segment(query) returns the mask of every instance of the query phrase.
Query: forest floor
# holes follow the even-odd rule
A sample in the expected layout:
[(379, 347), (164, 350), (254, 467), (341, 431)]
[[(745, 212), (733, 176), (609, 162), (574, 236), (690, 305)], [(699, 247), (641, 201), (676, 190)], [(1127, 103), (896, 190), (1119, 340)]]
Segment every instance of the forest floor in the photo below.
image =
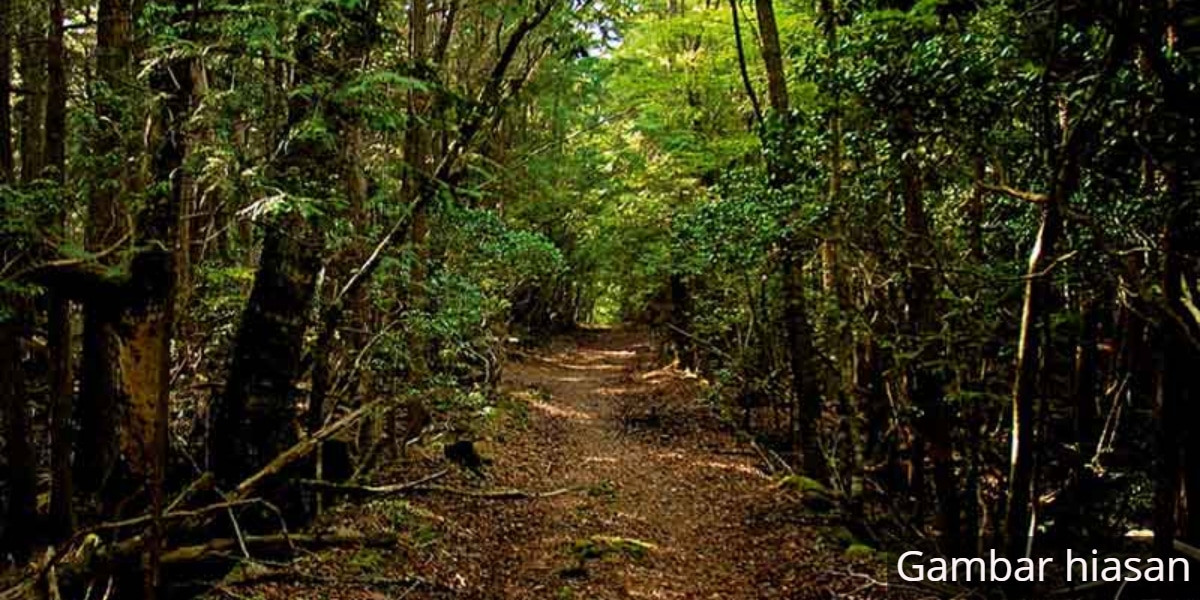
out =
[[(729, 599), (879, 597), (886, 593), (878, 554), (849, 551), (849, 536), (833, 516), (804, 510), (798, 495), (767, 473), (761, 455), (717, 416), (703, 400), (704, 382), (673, 367), (658, 368), (648, 336), (634, 331), (585, 331), (506, 364), (500, 403), (475, 433), (487, 463), (482, 479), (456, 469), (438, 482), (454, 490), (518, 489), (531, 492), (563, 492), (538, 498), (482, 498), (447, 491), (346, 503), (322, 517), (322, 527), (398, 533), (402, 541), (393, 547), (328, 549), (304, 556), (291, 566), (296, 577), (256, 578), (250, 568), (225, 580), (211, 597), (265, 599), (357, 599), (400, 598), (543, 599), (678, 598)], [(407, 482), (447, 466), (432, 444), (380, 470), (379, 483)]]

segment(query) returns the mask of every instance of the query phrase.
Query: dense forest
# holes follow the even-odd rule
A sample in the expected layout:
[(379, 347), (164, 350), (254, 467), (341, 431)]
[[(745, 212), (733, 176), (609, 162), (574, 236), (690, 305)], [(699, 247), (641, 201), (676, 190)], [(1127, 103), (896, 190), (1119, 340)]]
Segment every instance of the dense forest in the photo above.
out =
[[(884, 572), (904, 548), (944, 557), (1042, 557), (1068, 550), (1200, 560), (1200, 430), (1200, 293), (1200, 6), (1181, 0), (0, 0), (0, 598), (389, 598), (857, 598), (909, 592), (922, 597), (1047, 597), (1061, 582), (975, 590), (970, 583), (900, 586)], [(673, 507), (660, 538), (650, 524), (564, 534), (570, 565), (545, 575), (516, 531)], [(1166, 597), (1101, 582), (1085, 591), (1100, 597)], [(335, 547), (326, 562), (354, 572), (327, 572), (290, 562)], [(526, 525), (458, 540), (449, 521), (479, 528)], [(698, 534), (681, 522), (760, 523)], [(405, 537), (371, 529), (372, 519), (408, 523)], [(686, 580), (710, 559), (729, 577)], [(607, 461), (641, 472), (594, 481)], [(662, 462), (669, 453), (704, 452), (705, 460)], [(442, 571), (477, 560), (483, 573)]]

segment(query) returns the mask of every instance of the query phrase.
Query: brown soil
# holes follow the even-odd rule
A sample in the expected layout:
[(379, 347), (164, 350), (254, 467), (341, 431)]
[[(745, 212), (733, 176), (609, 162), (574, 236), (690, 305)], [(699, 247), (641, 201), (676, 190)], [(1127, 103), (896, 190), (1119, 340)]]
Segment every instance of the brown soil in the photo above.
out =
[[(591, 599), (628, 598), (683, 599), (851, 598), (882, 594), (876, 561), (848, 560), (827, 518), (806, 513), (794, 495), (780, 490), (756, 453), (722, 424), (704, 403), (704, 382), (672, 368), (657, 369), (646, 336), (633, 332), (584, 333), (505, 366), (501, 416), (479, 431), (481, 451), (490, 461), (482, 481), (457, 471), (442, 483), (483, 489), (510, 488), (539, 492), (571, 488), (571, 492), (539, 499), (485, 499), (437, 492), (405, 499), (382, 499), (346, 506), (327, 517), (327, 525), (364, 530), (401, 531), (406, 541), (394, 550), (327, 550), (300, 560), (299, 568), (329, 582), (278, 583), (222, 587), (222, 592), (250, 598), (364, 598)], [(427, 448), (422, 456), (385, 469), (379, 478), (386, 483), (410, 480), (445, 466), (437, 452)]]

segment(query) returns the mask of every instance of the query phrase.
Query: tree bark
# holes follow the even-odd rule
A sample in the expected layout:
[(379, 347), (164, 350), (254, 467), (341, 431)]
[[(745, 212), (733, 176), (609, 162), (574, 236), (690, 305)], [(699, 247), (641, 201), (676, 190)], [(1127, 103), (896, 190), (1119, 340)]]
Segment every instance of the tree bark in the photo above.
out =
[[(900, 143), (906, 150), (902, 159), (904, 230), (906, 259), (905, 292), (907, 307), (907, 331), (916, 350), (915, 364), (909, 365), (908, 381), (910, 399), (919, 412), (913, 444), (914, 456), (912, 468), (916, 474), (922, 472), (927, 449), (932, 463), (937, 504), (936, 519), (943, 551), (950, 556), (955, 555), (960, 537), (960, 510), (957, 481), (954, 473), (951, 416), (942, 396), (943, 381), (930, 367), (925, 365), (931, 352), (937, 354), (940, 350), (924, 339), (934, 335), (940, 327), (934, 285), (934, 267), (937, 263), (923, 197), (924, 181), (916, 149), (919, 145), (911, 107), (900, 110), (898, 121)], [(920, 508), (925, 492), (922, 484), (914, 486), (913, 492)], [(915, 481), (922, 482), (924, 477), (915, 477)]]
[[(96, 56), (95, 109), (98, 127), (91, 142), (91, 151), (97, 161), (89, 198), (85, 242), (89, 251), (99, 251), (113, 246), (126, 233), (123, 200), (126, 188), (125, 159), (126, 115), (122, 114), (121, 97), (128, 93), (132, 74), (132, 0), (100, 0), (98, 11)], [(84, 304), (83, 357), (81, 371), (81, 389), (78, 409), (80, 428), (76, 466), (77, 482), (82, 491), (96, 496), (106, 485), (117, 467), (119, 452), (118, 422), (119, 408), (123, 403), (118, 374), (119, 364), (116, 325), (119, 309), (110, 298), (93, 298)]]
[[(427, 241), (429, 230), (428, 203), (420, 200), (431, 192), (429, 158), (431, 135), (424, 122), (428, 115), (429, 95), (417, 90), (408, 92), (407, 119), (404, 142), (404, 157), (406, 168), (403, 186), (406, 201), (412, 208), (410, 239), (415, 255), (408, 288), (409, 302), (412, 310), (423, 311), (427, 309), (426, 276), (430, 255)], [(425, 1), (409, 2), (408, 18), (409, 24), (409, 58), (418, 76), (428, 75), (427, 48), (428, 11)], [(429, 351), (427, 344), (417, 330), (409, 331), (408, 340), (411, 369), (409, 375), (415, 382), (424, 379), (428, 373)]]
[(252, 473), (295, 442), (295, 383), (301, 372), (301, 354), (320, 263), (321, 245), (311, 227), (298, 216), (292, 216), (270, 226), (267, 232), (253, 288), (232, 351), (230, 372), (224, 392), (213, 401), (209, 442), (210, 466), (222, 484), (236, 483)]
[(1029, 530), (1033, 507), (1034, 455), (1033, 438), (1035, 426), (1034, 419), (1041, 346), (1040, 320), (1044, 317), (1051, 293), (1049, 276), (1045, 272), (1053, 263), (1053, 258), (1061, 227), (1061, 214), (1055, 200), (1042, 207), (1041, 223), (1028, 263), (1018, 345), (1015, 381), (1013, 387), (1011, 448), (1004, 528), (1008, 558), (1013, 559), (1027, 556), (1029, 543)]
[(36, 516), (36, 462), (31, 442), (28, 396), (25, 387), (23, 358), (28, 326), (28, 310), (23, 299), (11, 297), (0, 298), (0, 402), (5, 424), (5, 455), (8, 472), (7, 479), (8, 489), (6, 509), (4, 515), (2, 536), (3, 546), (20, 560), (26, 559), (37, 529)]
[[(68, 300), (55, 289), (47, 293), (47, 343), (49, 351), (49, 374), (51, 453), (51, 487), (49, 521), (50, 532), (57, 537), (69, 536), (75, 525), (73, 498), (74, 488), (71, 457), (74, 442), (73, 405), (74, 387), (70, 306)], [(47, 74), (48, 86), (45, 131), (45, 164), (49, 175), (60, 187), (66, 184), (66, 121), (67, 101), (66, 54), (63, 36), (64, 13), (62, 0), (49, 0), (50, 25), (47, 47)], [(65, 229), (65, 213), (55, 215), (54, 230)], [(65, 205), (66, 189), (61, 189), (60, 196)]]
[(0, 4), (0, 183), (13, 183), (14, 177), (13, 151), (11, 134), (12, 122), (11, 104), (12, 82), (12, 43), (13, 39), (12, 8), (12, 3), (6, 0)]
[[(208, 445), (210, 465), (220, 484), (237, 483), (292, 445), (296, 439), (296, 383), (302, 372), (302, 353), (324, 249), (324, 237), (314, 221), (292, 210), (268, 224), (254, 284), (234, 343), (226, 387), (213, 401)], [(333, 134), (319, 139), (298, 139), (289, 144), (280, 160), (276, 176), (280, 188), (296, 196), (324, 200), (337, 194), (340, 171), (334, 140), (340, 137), (340, 125), (335, 117)], [(338, 63), (320, 43), (314, 23), (305, 23), (297, 38), (306, 41), (297, 51), (296, 87), (338, 80)], [(288, 101), (287, 128), (292, 129), (330, 108), (331, 98), (314, 94), (292, 94)]]
[[(783, 265), (784, 327), (788, 341), (792, 382), (792, 399), (797, 420), (793, 425), (798, 435), (797, 445), (801, 455), (804, 472), (812, 478), (824, 481), (829, 478), (828, 465), (819, 443), (819, 420), (823, 410), (823, 399), (815, 361), (816, 357), (803, 280), (802, 264), (797, 240), (790, 239), (785, 242)], [(773, 136), (764, 131), (764, 140), (773, 139), (780, 145), (768, 153), (767, 166), (771, 188), (784, 192), (793, 182), (794, 172), (789, 149), (793, 141), (788, 93), (776, 20), (772, 0), (755, 0), (762, 52), (767, 72), (769, 105), (780, 128)]]
[(42, 177), (43, 173), (45, 153), (46, 78), (46, 41), (44, 24), (40, 14), (35, 13), (22, 20), (18, 28), (19, 54), (18, 68), (21, 78), (22, 92), (16, 105), (20, 155), (20, 180), (24, 183), (30, 183)]

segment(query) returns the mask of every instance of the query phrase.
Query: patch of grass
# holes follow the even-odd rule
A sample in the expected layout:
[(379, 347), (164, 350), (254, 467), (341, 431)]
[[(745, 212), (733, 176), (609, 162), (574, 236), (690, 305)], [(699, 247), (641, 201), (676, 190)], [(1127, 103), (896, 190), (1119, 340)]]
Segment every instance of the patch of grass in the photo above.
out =
[(604, 480), (599, 483), (592, 485), (587, 488), (587, 496), (594, 498), (602, 498), (610, 500), (615, 500), (617, 493), (617, 489), (614, 483), (610, 480)]
[(421, 524), (413, 533), (413, 539), (415, 544), (419, 547), (426, 547), (435, 543), (439, 536), (439, 532), (427, 524)]
[(383, 570), (386, 563), (386, 557), (378, 550), (371, 548), (363, 548), (354, 553), (347, 562), (348, 567), (361, 574), (366, 574), (377, 573)]
[(575, 596), (573, 589), (568, 586), (562, 586), (556, 591), (555, 596), (555, 600), (573, 600)]
[(799, 475), (789, 475), (781, 478), (777, 484), (779, 488), (798, 492), (802, 494), (814, 493), (828, 495), (828, 490), (824, 485), (817, 481), (807, 477)]
[(835, 510), (838, 505), (835, 495), (828, 490), (824, 485), (817, 481), (801, 475), (788, 475), (780, 479), (777, 484), (777, 488), (798, 494), (804, 506), (815, 513), (825, 513)]
[(429, 522), (440, 521), (441, 517), (422, 507), (414, 504), (407, 500), (399, 499), (386, 499), (384, 500), (376, 500), (369, 505), (371, 510), (383, 516), (392, 530), (398, 532), (411, 531)]
[(869, 560), (875, 557), (876, 553), (874, 549), (864, 544), (858, 543), (853, 543), (844, 551), (843, 556), (849, 560)]

